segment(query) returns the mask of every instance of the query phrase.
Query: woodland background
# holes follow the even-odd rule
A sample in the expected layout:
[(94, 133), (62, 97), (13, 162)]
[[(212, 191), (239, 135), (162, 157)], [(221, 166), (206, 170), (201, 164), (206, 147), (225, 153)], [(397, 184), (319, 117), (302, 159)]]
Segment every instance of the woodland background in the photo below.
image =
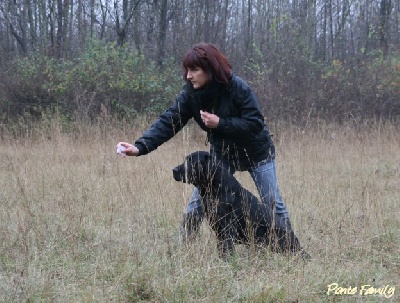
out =
[(213, 42), (228, 55), (234, 67), (234, 72), (250, 83), (256, 92), (267, 119), (305, 123), (315, 118), (339, 122), (369, 118), (397, 120), (400, 114), (400, 0), (237, 0), (233, 1), (189, 0), (0, 0), (0, 124), (2, 128), (18, 126), (29, 127), (29, 121), (55, 114), (60, 115), (64, 121), (98, 121), (99, 113), (106, 113), (118, 118), (134, 119), (143, 114), (156, 115), (172, 103), (183, 86), (181, 60), (186, 51), (194, 44), (201, 41)]

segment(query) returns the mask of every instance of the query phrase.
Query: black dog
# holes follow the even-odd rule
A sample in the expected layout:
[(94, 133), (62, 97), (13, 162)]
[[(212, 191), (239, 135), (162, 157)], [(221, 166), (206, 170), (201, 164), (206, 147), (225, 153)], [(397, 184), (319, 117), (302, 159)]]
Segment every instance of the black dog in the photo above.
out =
[(208, 152), (198, 151), (187, 156), (185, 162), (173, 169), (173, 175), (176, 181), (186, 182), (192, 184), (198, 188), (202, 201), (202, 205), (205, 215), (217, 237), (218, 249), (222, 257), (225, 258), (234, 252), (234, 244), (239, 243), (248, 245), (253, 243), (259, 246), (265, 246), (270, 245), (274, 251), (287, 252), (293, 253), (301, 250), (298, 239), (290, 228), (278, 228), (273, 219), (273, 210), (268, 208), (265, 204), (261, 203), (252, 193), (245, 189), (229, 171), (219, 165), (216, 161)]

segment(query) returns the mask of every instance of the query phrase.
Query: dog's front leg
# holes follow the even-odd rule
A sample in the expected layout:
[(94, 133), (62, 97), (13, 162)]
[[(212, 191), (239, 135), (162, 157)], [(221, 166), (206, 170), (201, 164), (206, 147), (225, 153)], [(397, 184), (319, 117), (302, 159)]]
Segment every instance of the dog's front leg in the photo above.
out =
[(222, 240), (218, 240), (218, 244), (217, 245), (220, 258), (224, 260), (224, 261), (228, 261), (229, 257), (233, 255), (234, 253), (234, 244), (232, 239), (224, 239)]
[(226, 261), (235, 253), (235, 247), (234, 245), (237, 238), (237, 232), (233, 225), (231, 224), (227, 224), (223, 229), (218, 238), (218, 250), (221, 258)]

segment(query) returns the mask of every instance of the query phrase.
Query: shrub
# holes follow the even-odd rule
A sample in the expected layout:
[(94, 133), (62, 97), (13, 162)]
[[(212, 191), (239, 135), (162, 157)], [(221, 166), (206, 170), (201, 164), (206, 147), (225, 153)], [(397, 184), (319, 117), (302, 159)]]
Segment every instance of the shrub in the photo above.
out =
[(11, 119), (29, 114), (32, 118), (40, 118), (42, 111), (56, 111), (69, 119), (85, 120), (86, 119), (95, 120), (101, 111), (121, 117), (134, 118), (137, 113), (154, 114), (170, 104), (181, 84), (176, 67), (171, 63), (164, 69), (157, 67), (155, 63), (144, 56), (127, 47), (117, 47), (113, 44), (104, 44), (94, 40), (78, 58), (69, 60), (58, 60), (42, 54), (34, 54), (30, 57), (22, 58), (12, 64), (9, 69), (8, 77), (2, 81), (5, 93), (0, 104), (2, 110), (7, 113), (7, 117)]

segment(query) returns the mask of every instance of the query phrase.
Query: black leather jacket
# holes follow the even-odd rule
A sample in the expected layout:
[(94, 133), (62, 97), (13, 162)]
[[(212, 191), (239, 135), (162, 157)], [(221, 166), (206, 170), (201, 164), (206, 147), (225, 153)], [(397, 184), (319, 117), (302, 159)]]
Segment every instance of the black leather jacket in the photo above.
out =
[[(245, 170), (264, 160), (268, 161), (275, 158), (275, 149), (267, 126), (264, 121), (257, 99), (247, 83), (233, 74), (228, 89), (224, 89), (213, 103), (211, 108), (207, 108), (196, 98), (194, 89), (188, 83), (176, 100), (175, 104), (163, 113), (159, 117), (147, 131), (134, 144), (139, 150), (139, 155), (145, 155), (170, 139), (186, 125), (192, 117), (203, 130), (207, 132), (208, 140), (211, 144), (211, 153), (229, 163), (233, 163), (236, 170)], [(205, 126), (200, 115), (200, 110), (205, 110), (213, 113), (220, 118), (217, 129), (211, 129)]]

